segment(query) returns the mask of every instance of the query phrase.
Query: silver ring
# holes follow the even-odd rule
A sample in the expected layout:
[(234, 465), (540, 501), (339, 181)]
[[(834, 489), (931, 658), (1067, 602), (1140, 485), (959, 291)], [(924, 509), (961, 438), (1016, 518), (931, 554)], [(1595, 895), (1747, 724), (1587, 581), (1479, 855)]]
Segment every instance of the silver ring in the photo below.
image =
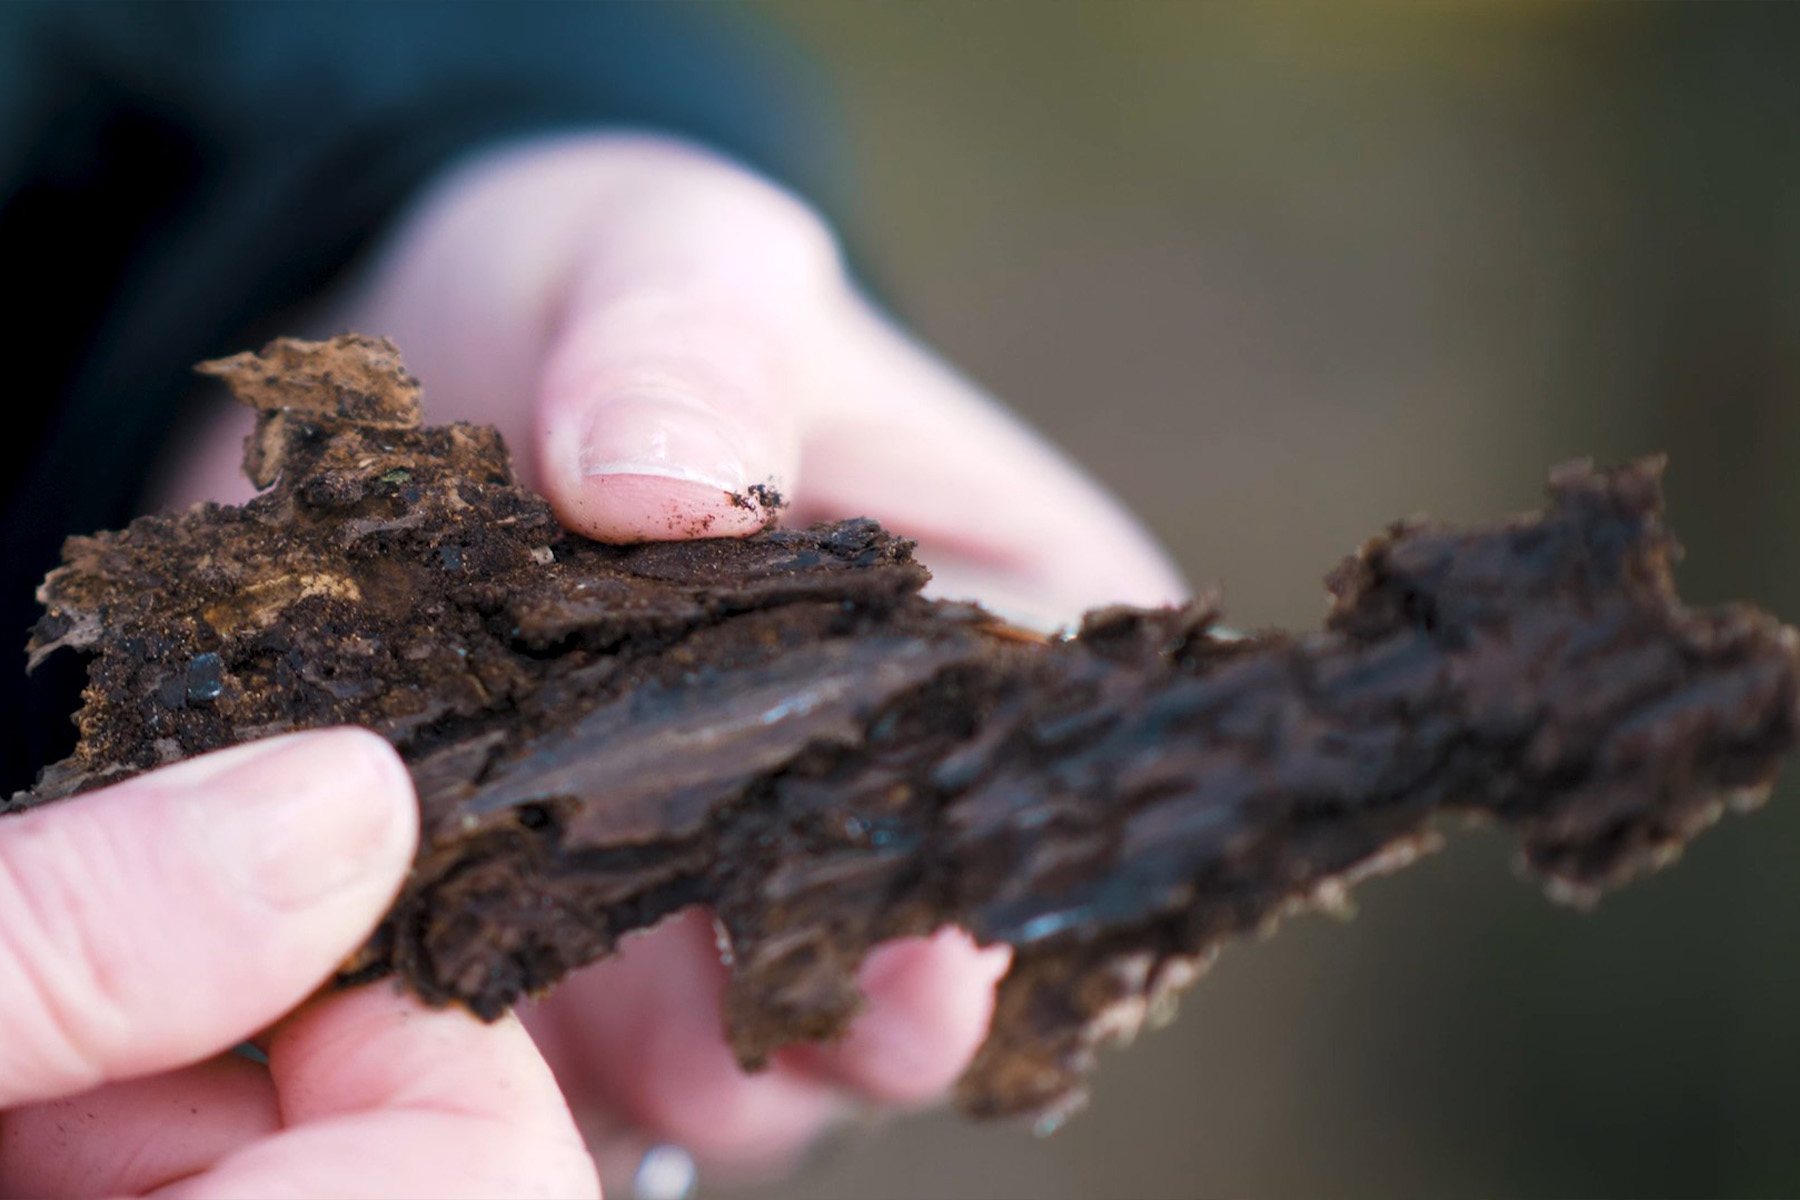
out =
[(683, 1148), (670, 1142), (649, 1147), (640, 1160), (631, 1180), (631, 1194), (634, 1200), (686, 1200), (693, 1195), (697, 1183), (698, 1173), (695, 1159)]

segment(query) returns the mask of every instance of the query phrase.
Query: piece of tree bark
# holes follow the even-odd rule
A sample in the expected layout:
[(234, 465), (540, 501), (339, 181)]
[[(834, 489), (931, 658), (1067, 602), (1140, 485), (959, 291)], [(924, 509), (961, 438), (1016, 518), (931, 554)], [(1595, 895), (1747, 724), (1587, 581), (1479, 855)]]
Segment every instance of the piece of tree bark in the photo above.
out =
[(290, 730), (351, 722), (375, 729), (400, 748), (418, 786), (424, 831), (414, 871), (390, 915), (342, 975), (347, 982), (394, 974), (430, 1002), (459, 1001), (488, 1018), (679, 909), (710, 905), (730, 964), (726, 1033), (747, 1067), (787, 1041), (836, 1037), (859, 1008), (855, 971), (874, 944), (955, 924), (1015, 950), (990, 1033), (957, 1093), (975, 1115), (1066, 1112), (1101, 1042), (1129, 1037), (1197, 975), (1221, 942), (1304, 905), (1336, 906), (1357, 877), (1402, 865), (1431, 843), (1438, 813), (1489, 815), (1513, 827), (1555, 897), (1577, 900), (1669, 859), (1728, 804), (1754, 805), (1797, 738), (1795, 633), (1748, 607), (1687, 611), (1672, 592), (1656, 460), (1602, 474), (1574, 466), (1553, 476), (1548, 510), (1473, 534), (1417, 523), (1392, 526), (1333, 571), (1324, 631), (1233, 640), (1214, 633), (1215, 605), (1091, 612), (1076, 636), (1043, 640), (966, 605), (925, 600), (910, 545), (865, 520), (733, 539), (610, 547), (561, 531), (544, 501), (517, 486), (498, 434), (480, 426), (421, 427), (417, 389), (390, 343), (348, 336), (325, 343), (286, 342), (207, 366), (261, 413), (245, 467), (266, 492), (241, 509), (206, 505), (70, 542), (39, 594), (48, 611), (31, 636), (32, 663), (63, 646), (92, 655), (77, 750), (11, 803), (23, 809), (213, 749)]

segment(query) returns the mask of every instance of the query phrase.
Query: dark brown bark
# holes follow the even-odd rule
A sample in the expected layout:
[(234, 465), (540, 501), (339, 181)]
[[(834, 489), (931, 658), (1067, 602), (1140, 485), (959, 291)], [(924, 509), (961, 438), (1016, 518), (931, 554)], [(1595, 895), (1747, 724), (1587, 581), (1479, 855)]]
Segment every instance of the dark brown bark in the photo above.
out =
[(380, 731), (407, 759), (420, 793), (425, 836), (407, 889), (345, 979), (394, 974), (431, 1002), (459, 1001), (489, 1018), (678, 909), (710, 905), (729, 955), (728, 1036), (748, 1067), (787, 1041), (837, 1036), (858, 1008), (855, 970), (875, 943), (953, 923), (1015, 950), (989, 1037), (958, 1091), (976, 1115), (1065, 1111), (1102, 1041), (1131, 1034), (1192, 979), (1220, 942), (1306, 904), (1336, 904), (1356, 877), (1402, 864), (1430, 842), (1437, 813), (1482, 814), (1512, 826), (1555, 896), (1579, 900), (1671, 857), (1727, 805), (1759, 802), (1796, 737), (1795, 634), (1751, 608), (1687, 611), (1672, 592), (1656, 462), (1557, 474), (1546, 512), (1470, 534), (1414, 523), (1380, 534), (1330, 575), (1332, 609), (1322, 632), (1228, 640), (1213, 633), (1213, 606), (1092, 612), (1075, 637), (1041, 640), (969, 606), (923, 600), (911, 546), (864, 520), (729, 540), (608, 547), (560, 531), (544, 502), (518, 487), (497, 434), (476, 426), (420, 427), (416, 389), (389, 345), (351, 337), (324, 344), (285, 343), (211, 367), (263, 413), (246, 467), (271, 489), (241, 509), (206, 506), (68, 543), (65, 564), (45, 581), (32, 661), (64, 645), (93, 655), (78, 750), (12, 805), (44, 803), (208, 750), (287, 730), (353, 722)]

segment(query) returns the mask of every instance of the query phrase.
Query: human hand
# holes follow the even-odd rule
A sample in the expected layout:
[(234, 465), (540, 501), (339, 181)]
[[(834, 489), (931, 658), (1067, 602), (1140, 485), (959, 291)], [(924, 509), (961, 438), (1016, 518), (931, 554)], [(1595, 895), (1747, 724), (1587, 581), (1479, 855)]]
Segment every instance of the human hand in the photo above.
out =
[[(393, 337), (424, 385), (428, 418), (497, 424), (533, 485), (573, 530), (621, 541), (752, 533), (769, 515), (731, 499), (763, 482), (790, 499), (789, 523), (864, 514), (920, 542), (936, 594), (977, 598), (1016, 620), (1053, 625), (1103, 601), (1172, 602), (1184, 589), (1164, 557), (1116, 503), (1023, 425), (886, 321), (847, 280), (829, 230), (796, 199), (719, 160), (667, 140), (613, 136), (564, 139), (488, 153), (451, 172), (399, 223), (397, 235), (319, 320), (319, 333), (349, 328)], [(527, 1017), (580, 1114), (606, 1114), (740, 1170), (780, 1167), (854, 1098), (906, 1106), (936, 1100), (965, 1065), (985, 1030), (1005, 952), (981, 951), (955, 931), (878, 950), (862, 973), (870, 1008), (839, 1046), (792, 1048), (756, 1077), (739, 1072), (720, 1035), (721, 968), (710, 922), (694, 913), (628, 943), (618, 958), (579, 974)], [(238, 465), (249, 416), (238, 410), (222, 417), (178, 479), (168, 500), (248, 498)]]
[[(431, 1012), (381, 984), (301, 1002), (365, 939), (399, 888), (416, 843), (416, 802), (398, 757), (374, 734), (345, 730), (297, 735), (231, 748), (0, 822), (0, 1196), (146, 1195), (191, 1197), (598, 1195), (596, 1174), (550, 1072), (516, 1019), (485, 1027), (462, 1012)], [(263, 1030), (267, 1066), (229, 1051)]]

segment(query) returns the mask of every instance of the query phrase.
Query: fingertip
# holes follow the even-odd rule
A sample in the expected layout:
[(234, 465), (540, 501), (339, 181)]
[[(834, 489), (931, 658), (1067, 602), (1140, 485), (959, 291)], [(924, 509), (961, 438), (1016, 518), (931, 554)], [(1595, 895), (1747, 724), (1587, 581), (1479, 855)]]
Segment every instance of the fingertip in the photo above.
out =
[(1011, 964), (1007, 947), (980, 947), (963, 931), (949, 927), (928, 938), (903, 939), (879, 947), (867, 960), (859, 978), (869, 1004), (842, 1041), (833, 1046), (799, 1047), (791, 1052), (803, 1069), (859, 1091), (875, 1101), (913, 1108), (939, 1101), (968, 1064), (986, 1034), (992, 1015), (995, 986)]
[(623, 543), (745, 536), (766, 527), (774, 515), (752, 492), (724, 487), (715, 482), (686, 477), (674, 471), (652, 473), (640, 468), (583, 475), (576, 490), (564, 498), (559, 515), (574, 529), (599, 541)]
[(343, 752), (354, 755), (369, 783), (363, 790), (366, 801), (382, 809), (388, 823), (384, 832), (391, 862), (398, 870), (394, 885), (396, 892), (411, 867), (419, 842), (421, 816), (416, 785), (410, 771), (397, 748), (385, 738), (369, 729), (351, 725), (324, 731), (322, 735), (334, 739), (329, 744), (334, 752)]
[(566, 524), (599, 540), (627, 542), (746, 535), (768, 524), (755, 484), (791, 485), (800, 460), (798, 408), (809, 387), (798, 350), (805, 337), (800, 317), (772, 312), (755, 297), (718, 289), (704, 276), (689, 279), (683, 266), (642, 280), (612, 279), (596, 293), (573, 301), (539, 379), (535, 447), (544, 491)]
[(397, 749), (385, 738), (369, 729), (358, 726), (346, 725), (296, 734), (296, 739), (304, 739), (316, 746), (329, 746), (332, 752), (352, 758), (372, 775), (377, 786), (389, 794), (410, 797), (413, 792), (412, 780)]
[(418, 816), (413, 782), (393, 746), (367, 730), (349, 727), (293, 734), (237, 747), (142, 779), (143, 785), (177, 801), (184, 820), (184, 841), (169, 848), (167, 862), (174, 862), (192, 846), (206, 846), (219, 864), (219, 880), (236, 883), (238, 894), (289, 916), (293, 935), (351, 944), (365, 935), (402, 883), (417, 844)]
[(371, 856), (383, 850), (396, 889), (409, 868), (417, 847), (420, 818), (415, 783), (398, 750), (387, 739), (368, 729), (352, 725), (291, 734), (293, 741), (306, 747), (305, 758), (293, 761), (295, 771), (317, 770), (335, 779), (339, 791), (353, 797), (349, 802), (319, 806), (326, 818), (340, 823), (342, 839), (367, 845)]

